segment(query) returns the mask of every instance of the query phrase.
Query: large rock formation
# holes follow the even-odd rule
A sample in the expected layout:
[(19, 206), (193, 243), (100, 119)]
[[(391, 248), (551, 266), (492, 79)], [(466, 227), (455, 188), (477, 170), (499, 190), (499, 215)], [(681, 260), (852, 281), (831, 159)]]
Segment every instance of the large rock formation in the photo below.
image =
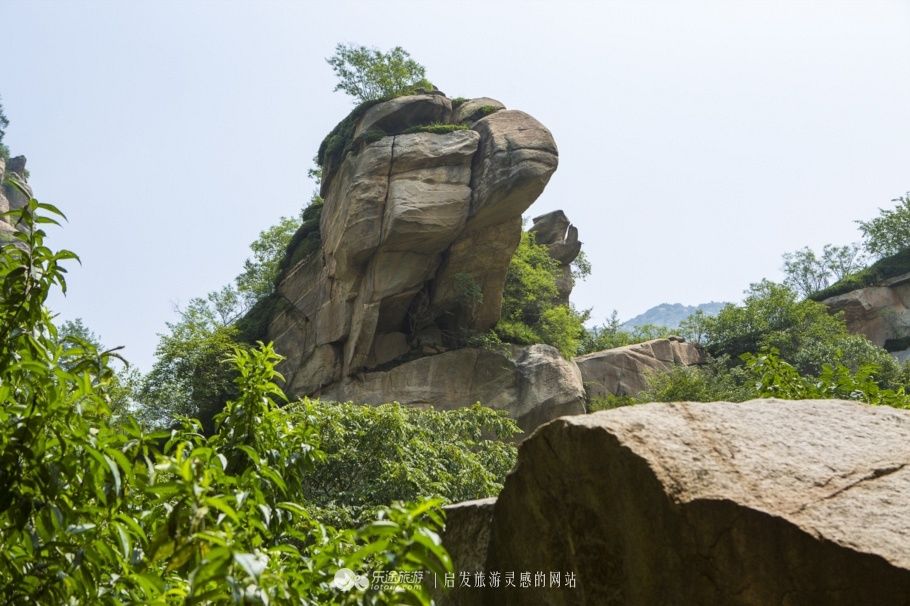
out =
[(851, 332), (864, 335), (872, 342), (890, 351), (900, 359), (910, 359), (910, 272), (883, 280), (878, 284), (858, 289), (822, 300), (832, 313), (842, 312), (848, 328)]
[(578, 229), (570, 223), (563, 211), (558, 210), (534, 218), (532, 227), (530, 231), (534, 234), (536, 242), (547, 246), (550, 256), (559, 263), (560, 276), (557, 282), (558, 295), (560, 304), (568, 304), (570, 294), (574, 286), (574, 281), (571, 264), (578, 256), (581, 251), (582, 244), (578, 238)]
[(679, 337), (668, 337), (592, 353), (575, 359), (583, 378), (584, 385), (588, 398), (603, 397), (610, 395), (635, 395), (646, 389), (651, 376), (679, 365), (684, 366), (703, 364), (705, 360), (704, 352), (697, 346)]
[[(474, 604), (635, 605), (674, 604), (880, 606), (910, 603), (910, 412), (841, 401), (756, 400), (744, 403), (698, 403), (650, 404), (558, 419), (538, 429), (519, 449), (518, 463), (495, 504), (485, 569), (487, 588), (465, 593)], [(465, 533), (446, 529), (453, 550), (470, 563), (482, 547), (467, 550), (457, 539)], [(500, 573), (499, 589), (489, 589), (490, 572)], [(505, 573), (513, 572), (516, 587), (505, 589)], [(530, 572), (531, 587), (519, 586), (522, 572)], [(568, 573), (573, 573), (575, 588), (567, 587)], [(474, 519), (468, 531), (479, 537)], [(543, 572), (543, 583), (537, 584), (537, 571)], [(559, 573), (559, 587), (549, 572)]]
[[(323, 205), (316, 229), (316, 207), (289, 249), (277, 287), (277, 294), (255, 313), (266, 316), (263, 334), (287, 358), (280, 367), (291, 393), (373, 402), (395, 400), (451, 406), (469, 405), (476, 400), (509, 409), (517, 419), (554, 418), (529, 409), (550, 409), (553, 415), (582, 411), (576, 368), (548, 352), (532, 348), (501, 354), (471, 350), (450, 351), (465, 345), (467, 336), (490, 330), (499, 319), (505, 276), (521, 233), (521, 215), (540, 194), (557, 166), (557, 148), (550, 132), (531, 116), (486, 98), (455, 104), (439, 92), (401, 97), (358, 110), (336, 128), (323, 147)], [(552, 398), (530, 369), (571, 387), (567, 392)], [(539, 400), (515, 400), (526, 395), (539, 395)], [(474, 375), (491, 376), (489, 386)], [(459, 121), (458, 127), (439, 125)]]
[(332, 400), (376, 404), (394, 400), (404, 404), (423, 406), (431, 405), (443, 409), (460, 408), (478, 402), (504, 411), (517, 420), (520, 427), (527, 432), (547, 421), (565, 415), (585, 413), (585, 393), (580, 372), (575, 364), (562, 358), (553, 346), (540, 344), (524, 347), (513, 347), (506, 351), (494, 351), (476, 348), (464, 348), (421, 358), (395, 366), (387, 371), (373, 372), (347, 378), (323, 389), (321, 397)]

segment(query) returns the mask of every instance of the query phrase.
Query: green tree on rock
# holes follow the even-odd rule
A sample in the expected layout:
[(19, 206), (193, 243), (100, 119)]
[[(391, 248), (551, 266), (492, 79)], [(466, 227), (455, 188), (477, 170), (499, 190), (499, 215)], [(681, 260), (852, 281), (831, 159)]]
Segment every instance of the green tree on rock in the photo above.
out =
[(878, 258), (882, 258), (894, 255), (910, 247), (910, 192), (891, 201), (897, 203), (893, 209), (880, 209), (879, 216), (867, 221), (857, 221), (860, 230), (863, 234), (865, 248), (871, 254)]
[(340, 90), (351, 96), (358, 102), (362, 102), (394, 96), (411, 87), (424, 84), (429, 88), (433, 87), (425, 78), (425, 67), (411, 58), (410, 54), (401, 47), (396, 47), (386, 52), (364, 46), (345, 45), (340, 43), (336, 46), (335, 53), (326, 60), (332, 68), (339, 80), (334, 90)]

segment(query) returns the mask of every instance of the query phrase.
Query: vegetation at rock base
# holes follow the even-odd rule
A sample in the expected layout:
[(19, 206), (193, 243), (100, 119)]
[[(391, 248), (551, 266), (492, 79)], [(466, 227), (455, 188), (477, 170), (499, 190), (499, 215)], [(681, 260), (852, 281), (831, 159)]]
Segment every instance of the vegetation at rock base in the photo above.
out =
[(727, 357), (716, 359), (704, 366), (678, 367), (651, 376), (648, 389), (634, 396), (609, 396), (592, 400), (589, 404), (589, 411), (604, 410), (637, 403), (693, 401), (700, 402), (723, 401), (740, 402), (756, 398), (771, 397), (783, 399), (841, 399), (910, 409), (910, 399), (904, 385), (883, 388), (879, 368), (875, 363), (867, 363), (854, 370), (841, 363), (823, 364), (818, 374), (805, 374), (781, 357), (777, 350), (771, 348), (757, 354), (746, 353), (741, 357), (743, 365), (731, 364)]
[(304, 480), (322, 455), (314, 428), (279, 406), (283, 399), (274, 365), (278, 358), (270, 346), (234, 350), (229, 361), (236, 367), (235, 396), (215, 419), (216, 433), (206, 438), (195, 421), (179, 417), (168, 431), (148, 432), (128, 414), (115, 426), (110, 422), (111, 355), (73, 333), (62, 340), (44, 303), (53, 288), (66, 289), (64, 262), (78, 258), (73, 252), (49, 250), (42, 226), (63, 216), (55, 207), (32, 200), (23, 208), (9, 214), (26, 227), (0, 250), (0, 461), (0, 540), (0, 585), (8, 602), (56, 605), (68, 603), (217, 604), (315, 603), (322, 604), (430, 603), (427, 591), (420, 585), (339, 590), (331, 584), (336, 569), (449, 572), (451, 563), (437, 535), (443, 521), (438, 499), (381, 509), (374, 521), (355, 529), (337, 530), (316, 520), (305, 505)]
[(520, 242), (511, 260), (505, 283), (500, 320), (494, 331), (503, 341), (520, 344), (546, 343), (554, 346), (566, 357), (573, 357), (578, 350), (584, 331), (585, 314), (577, 312), (569, 306), (559, 304), (557, 300), (558, 292), (559, 265), (550, 255), (546, 246), (535, 243), (533, 232), (523, 231)]
[(360, 103), (398, 95), (410, 88), (421, 86), (432, 90), (432, 85), (426, 79), (426, 68), (413, 59), (408, 52), (399, 46), (384, 52), (374, 48), (339, 43), (335, 49), (335, 53), (326, 60), (333, 70), (338, 80), (335, 90), (344, 92)]
[(343, 527), (356, 526), (374, 517), (379, 504), (400, 501), (414, 501), (422, 497), (441, 497), (450, 503), (497, 495), (501, 489), (506, 475), (515, 464), (516, 446), (510, 439), (519, 433), (517, 425), (502, 413), (479, 405), (447, 411), (415, 408), (394, 403), (377, 406), (321, 402), (304, 399), (288, 407), (289, 419), (313, 430), (325, 455), (303, 481), (303, 490), (319, 519)]

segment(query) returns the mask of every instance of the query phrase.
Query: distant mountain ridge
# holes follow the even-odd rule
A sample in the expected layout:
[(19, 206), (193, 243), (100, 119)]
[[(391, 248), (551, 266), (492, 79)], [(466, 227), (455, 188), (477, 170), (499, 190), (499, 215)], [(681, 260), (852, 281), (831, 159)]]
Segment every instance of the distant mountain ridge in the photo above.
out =
[(630, 329), (648, 324), (673, 328), (678, 327), (681, 322), (697, 311), (703, 311), (706, 315), (715, 316), (727, 303), (714, 301), (693, 306), (676, 303), (663, 303), (649, 309), (643, 313), (632, 318), (621, 325), (622, 329)]

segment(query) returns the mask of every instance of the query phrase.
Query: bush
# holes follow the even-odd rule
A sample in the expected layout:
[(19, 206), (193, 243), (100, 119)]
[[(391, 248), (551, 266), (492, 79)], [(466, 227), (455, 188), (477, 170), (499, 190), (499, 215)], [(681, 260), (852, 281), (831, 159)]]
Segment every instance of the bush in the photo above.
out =
[(727, 305), (714, 317), (703, 318), (705, 348), (716, 357), (724, 354), (737, 361), (741, 355), (773, 348), (780, 352), (781, 357), (797, 366), (800, 373), (807, 374), (817, 373), (823, 365), (841, 356), (844, 363), (854, 370), (864, 363), (883, 361), (880, 348), (863, 344), (864, 338), (849, 334), (842, 317), (830, 315), (825, 305), (811, 300), (800, 300), (796, 293), (788, 287), (765, 280), (750, 287), (742, 305)]
[(513, 421), (501, 413), (479, 405), (447, 411), (409, 407), (395, 403), (376, 406), (322, 402), (305, 399), (289, 406), (290, 419), (301, 427), (314, 431), (325, 454), (304, 481), (303, 490), (320, 519), (336, 525), (357, 526), (374, 517), (377, 509), (397, 501), (412, 501), (427, 497), (439, 497), (450, 503), (498, 495), (506, 474), (515, 465), (516, 447), (510, 440), (520, 431)]
[(67, 289), (62, 263), (77, 256), (68, 251), (53, 252), (45, 246), (42, 225), (61, 215), (54, 207), (33, 200), (10, 214), (24, 226), (0, 252), (0, 475), (0, 537), (0, 586), (7, 601), (43, 605), (74, 604), (227, 604), (308, 603), (331, 604), (431, 603), (423, 586), (371, 587), (342, 591), (331, 584), (337, 569), (449, 572), (452, 566), (438, 535), (443, 516), (436, 500), (382, 510), (379, 520), (356, 530), (338, 531), (317, 521), (305, 508), (301, 491), (306, 475), (320, 457), (314, 433), (278, 407), (281, 397), (274, 365), (278, 358), (269, 345), (231, 355), (237, 376), (234, 398), (216, 419), (217, 433), (208, 439), (199, 432), (199, 423), (183, 418), (170, 431), (147, 433), (127, 415), (117, 427), (110, 425), (109, 390), (112, 379), (108, 353), (100, 352), (89, 342), (60, 339), (44, 303), (52, 288)]
[(559, 276), (559, 265), (549, 254), (547, 246), (536, 244), (533, 233), (525, 231), (511, 260), (505, 283), (500, 321), (494, 329), (503, 341), (521, 344), (546, 343), (557, 347), (564, 357), (572, 357), (577, 353), (584, 330), (583, 323), (586, 316), (567, 306), (558, 304), (557, 280)]

